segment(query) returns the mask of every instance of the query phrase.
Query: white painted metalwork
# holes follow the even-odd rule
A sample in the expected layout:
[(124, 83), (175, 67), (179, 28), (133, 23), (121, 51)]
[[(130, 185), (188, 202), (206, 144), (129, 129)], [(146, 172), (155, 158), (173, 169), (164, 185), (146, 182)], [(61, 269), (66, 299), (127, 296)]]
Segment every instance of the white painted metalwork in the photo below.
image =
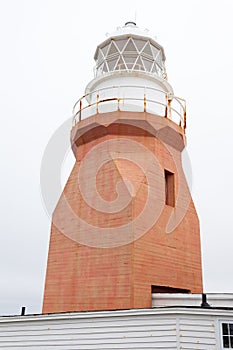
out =
[(97, 58), (96, 57), (95, 77), (111, 71), (143, 71), (151, 73), (163, 78), (166, 79), (166, 72), (164, 64), (164, 59), (162, 53), (161, 48), (149, 39), (139, 37), (134, 35), (129, 37), (120, 36), (113, 38), (98, 49)]
[(143, 31), (137, 27), (135, 23), (131, 22), (127, 22), (123, 27), (119, 27), (115, 33), (110, 34), (110, 37), (98, 46), (94, 57), (96, 62), (95, 73), (95, 77), (97, 77), (108, 72), (116, 71), (125, 71), (129, 72), (134, 71), (142, 71), (147, 72), (165, 79), (167, 78), (165, 66), (165, 54), (162, 46), (158, 44), (153, 37), (149, 34), (147, 30)]

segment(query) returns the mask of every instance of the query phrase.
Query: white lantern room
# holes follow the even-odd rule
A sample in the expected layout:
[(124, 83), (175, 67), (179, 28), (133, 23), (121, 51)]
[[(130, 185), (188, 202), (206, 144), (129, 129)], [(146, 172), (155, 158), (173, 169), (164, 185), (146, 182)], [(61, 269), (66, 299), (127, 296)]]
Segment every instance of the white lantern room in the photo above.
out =
[(90, 81), (86, 88), (85, 95), (74, 105), (74, 124), (81, 120), (97, 113), (104, 113), (116, 111), (127, 111), (148, 112), (163, 117), (168, 117), (185, 128), (185, 105), (183, 100), (175, 97), (171, 85), (168, 83), (165, 65), (165, 56), (164, 49), (148, 31), (140, 29), (134, 22), (127, 22), (123, 27), (119, 27), (116, 31), (108, 35), (107, 39), (97, 46), (94, 57), (95, 61), (94, 74), (94, 79)]

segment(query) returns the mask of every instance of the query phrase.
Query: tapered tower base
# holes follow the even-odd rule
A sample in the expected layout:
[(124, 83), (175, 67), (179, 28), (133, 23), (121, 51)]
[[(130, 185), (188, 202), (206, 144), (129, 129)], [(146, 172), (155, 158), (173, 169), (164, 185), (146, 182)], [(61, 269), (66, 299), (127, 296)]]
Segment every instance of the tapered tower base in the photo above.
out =
[(54, 212), (51, 233), (43, 307), (43, 313), (92, 310), (106, 310), (136, 308), (147, 308), (152, 306), (151, 292), (169, 292), (202, 293), (202, 277), (199, 223), (195, 208), (182, 170), (181, 155), (185, 142), (184, 130), (170, 120), (144, 112), (116, 112), (97, 114), (78, 123), (72, 130), (71, 139), (76, 161), (63, 193)]

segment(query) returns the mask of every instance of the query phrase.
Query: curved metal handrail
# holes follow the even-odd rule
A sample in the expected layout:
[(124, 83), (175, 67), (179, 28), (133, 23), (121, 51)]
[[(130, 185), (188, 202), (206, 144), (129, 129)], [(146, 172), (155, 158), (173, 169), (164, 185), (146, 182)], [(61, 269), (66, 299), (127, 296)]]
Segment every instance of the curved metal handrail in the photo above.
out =
[[(173, 120), (175, 114), (179, 119), (179, 124), (185, 131), (186, 125), (186, 103), (184, 99), (171, 95), (160, 89), (151, 87), (128, 85), (120, 86), (116, 86), (106, 87), (93, 91), (82, 96), (75, 104), (73, 108), (73, 127), (79, 121), (81, 121), (83, 112), (90, 109), (90, 114), (88, 117), (95, 114), (101, 113), (99, 110), (99, 106), (107, 102), (117, 102), (117, 109), (121, 110), (120, 106), (121, 102), (129, 101), (142, 102), (143, 110), (153, 114), (159, 114), (154, 112), (151, 108), (148, 110), (148, 104), (152, 104), (159, 105), (164, 107), (164, 115), (161, 116)], [(136, 97), (123, 97), (121, 96), (125, 88), (139, 89), (143, 90), (142, 97), (134, 96)], [(165, 104), (157, 99), (152, 99), (150, 95), (149, 99), (147, 96), (149, 92), (158, 92), (162, 94), (165, 98)], [(109, 91), (113, 97), (100, 98), (101, 94), (105, 91)], [(180, 111), (174, 106), (174, 102), (178, 104)], [(95, 101), (91, 103), (89, 102), (94, 95)], [(95, 112), (90, 108), (95, 106)], [(119, 90), (115, 93), (112, 91), (116, 89)], [(83, 105), (86, 101), (87, 105)], [(121, 93), (118, 92), (121, 88)]]
[(73, 114), (75, 114), (75, 109), (78, 104), (82, 99), (87, 98), (87, 96), (91, 96), (93, 94), (98, 93), (98, 94), (103, 91), (108, 90), (124, 88), (137, 88), (146, 90), (150, 90), (160, 92), (166, 95), (166, 93), (162, 90), (157, 88), (141, 86), (129, 85), (123, 85), (119, 86), (114, 85), (110, 87), (107, 87), (101, 88), (85, 94), (76, 102), (73, 108)]

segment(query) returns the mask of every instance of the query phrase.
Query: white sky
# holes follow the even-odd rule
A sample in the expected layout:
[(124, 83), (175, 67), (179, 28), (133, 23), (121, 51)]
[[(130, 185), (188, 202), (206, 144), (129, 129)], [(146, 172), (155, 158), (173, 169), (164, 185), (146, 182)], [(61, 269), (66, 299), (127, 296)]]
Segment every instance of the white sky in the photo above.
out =
[[(50, 227), (50, 219), (45, 212), (41, 198), (40, 185), (40, 165), (46, 145), (56, 129), (71, 116), (73, 104), (84, 92), (85, 86), (93, 78), (94, 54), (96, 46), (105, 39), (105, 33), (113, 31), (127, 21), (136, 19), (138, 26), (150, 29), (157, 37), (159, 43), (164, 47), (167, 59), (167, 69), (169, 80), (177, 96), (187, 99), (187, 125), (188, 151), (192, 164), (193, 185), (192, 193), (199, 216), (201, 228), (204, 281), (205, 292), (233, 292), (233, 277), (232, 273), (233, 259), (232, 249), (233, 237), (232, 211), (233, 195), (233, 150), (233, 118), (232, 95), (233, 67), (232, 27), (233, 1), (183, 0), (122, 1), (112, 2), (103, 0), (92, 2), (68, 0), (0, 0), (0, 19), (1, 53), (0, 58), (1, 158), (1, 224), (0, 247), (0, 314), (18, 314), (22, 306), (27, 306), (27, 313), (39, 313), (41, 309)], [(69, 172), (63, 169), (63, 176)]]

